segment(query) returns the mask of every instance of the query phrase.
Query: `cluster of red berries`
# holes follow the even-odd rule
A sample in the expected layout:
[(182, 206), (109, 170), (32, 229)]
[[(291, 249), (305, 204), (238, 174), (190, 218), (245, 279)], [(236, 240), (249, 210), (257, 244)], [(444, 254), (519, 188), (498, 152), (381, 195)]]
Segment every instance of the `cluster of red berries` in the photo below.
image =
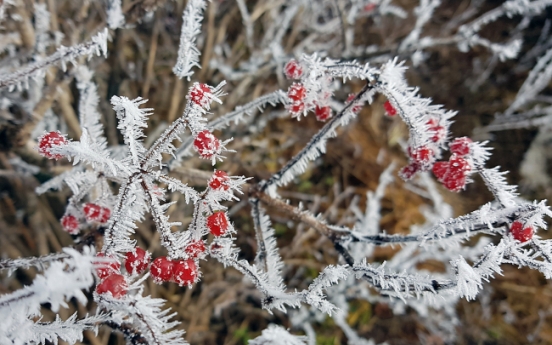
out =
[(434, 151), (430, 148), (426, 146), (422, 146), (417, 148), (408, 148), (408, 152), (410, 160), (410, 163), (402, 169), (399, 173), (403, 179), (410, 180), (418, 171), (424, 171), (429, 170), (435, 158), (434, 155), (435, 155)]
[[(111, 211), (109, 208), (105, 207), (92, 203), (86, 203), (83, 207), (83, 212), (87, 222), (106, 223), (109, 219), (111, 215)], [(60, 221), (62, 226), (64, 230), (71, 234), (78, 234), (80, 227), (80, 223), (78, 219), (75, 215), (67, 214), (62, 217)]]
[(60, 154), (55, 154), (51, 153), (51, 147), (62, 146), (69, 144), (67, 140), (59, 131), (53, 131), (48, 133), (43, 134), (38, 140), (39, 145), (38, 146), (38, 151), (41, 155), (50, 159), (54, 159), (58, 160), (64, 156)]
[(436, 162), (433, 166), (433, 173), (442, 184), (448, 189), (455, 192), (462, 190), (465, 186), (468, 173), (472, 170), (471, 165), (467, 159), (466, 161), (466, 157), (470, 152), (470, 144), (472, 141), (466, 137), (456, 138), (449, 147), (452, 154), (449, 161)]
[[(109, 208), (105, 207), (92, 203), (86, 203), (83, 207), (83, 212), (86, 219), (89, 222), (106, 223), (109, 219), (111, 215), (111, 211)], [(64, 230), (71, 234), (75, 234), (79, 232), (80, 223), (76, 216), (69, 214), (65, 214), (61, 220), (61, 224)]]
[[(293, 116), (298, 116), (302, 114), (307, 106), (305, 102), (307, 91), (304, 85), (300, 83), (293, 83), (288, 90), (288, 97), (290, 100), (290, 104), (288, 105), (288, 109)], [(288, 79), (299, 79), (303, 74), (303, 68), (296, 60), (292, 59), (284, 67), (284, 73)], [(316, 104), (314, 110), (317, 120), (322, 122), (326, 121), (332, 117), (332, 110), (328, 105)], [(323, 98), (327, 98), (331, 95), (324, 96)]]
[[(113, 298), (120, 298), (127, 294), (128, 288), (128, 284), (125, 277), (121, 274), (119, 261), (113, 256), (107, 256), (103, 253), (99, 253), (96, 257), (110, 259), (109, 262), (101, 261), (95, 262), (97, 276), (102, 280), (96, 287), (96, 292), (99, 294), (103, 294), (110, 293)], [(148, 268), (150, 261), (150, 256), (148, 252), (138, 247), (136, 247), (133, 251), (126, 254), (125, 266), (127, 273), (134, 275), (143, 273)]]
[(193, 284), (197, 281), (198, 275), (198, 268), (195, 261), (193, 259), (179, 260), (172, 260), (164, 256), (155, 259), (150, 268), (150, 272), (153, 278), (154, 282), (160, 284), (164, 282), (175, 282), (181, 286)]
[(515, 239), (523, 243), (528, 241), (533, 238), (534, 231), (533, 227), (529, 226), (525, 227), (524, 226), (520, 221), (514, 221), (511, 226), (510, 228), (510, 232), (514, 238)]
[(192, 102), (202, 107), (206, 106), (210, 103), (211, 99), (212, 91), (210, 87), (206, 84), (200, 83), (194, 83), (190, 91), (189, 98)]
[(298, 116), (303, 112), (305, 108), (305, 104), (304, 100), (306, 96), (306, 89), (304, 85), (299, 83), (293, 83), (288, 90), (288, 98), (290, 99), (290, 103), (288, 108), (290, 112), (294, 115)]
[(204, 130), (199, 132), (195, 138), (193, 144), (194, 148), (198, 153), (201, 158), (208, 159), (212, 158), (215, 155), (221, 153), (221, 144), (218, 138), (217, 138), (208, 130)]

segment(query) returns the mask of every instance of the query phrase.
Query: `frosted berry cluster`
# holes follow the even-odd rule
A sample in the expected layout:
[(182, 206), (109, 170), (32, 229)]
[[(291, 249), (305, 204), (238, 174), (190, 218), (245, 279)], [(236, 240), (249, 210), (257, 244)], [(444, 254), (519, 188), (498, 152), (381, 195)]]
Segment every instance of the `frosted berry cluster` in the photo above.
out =
[(110, 208), (93, 203), (85, 203), (82, 208), (82, 212), (73, 210), (69, 213), (66, 213), (60, 220), (63, 229), (70, 234), (74, 235), (78, 234), (81, 228), (81, 222), (83, 215), (86, 222), (93, 224), (106, 224), (109, 220), (111, 216), (111, 210)]
[(433, 173), (442, 184), (448, 189), (455, 192), (458, 192), (464, 188), (466, 184), (468, 175), (472, 169), (472, 165), (469, 159), (471, 139), (465, 137), (457, 138), (451, 143), (449, 147), (452, 154), (449, 161), (444, 161), (436, 162), (433, 166)]

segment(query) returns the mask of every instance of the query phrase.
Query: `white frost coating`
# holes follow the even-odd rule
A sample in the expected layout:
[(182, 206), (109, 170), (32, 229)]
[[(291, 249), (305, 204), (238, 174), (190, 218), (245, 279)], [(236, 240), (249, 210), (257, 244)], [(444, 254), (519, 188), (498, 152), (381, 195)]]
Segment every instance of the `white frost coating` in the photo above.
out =
[(59, 46), (57, 52), (44, 59), (23, 67), (12, 73), (0, 75), (0, 87), (9, 87), (11, 91), (15, 86), (20, 87), (26, 83), (30, 77), (36, 77), (44, 74), (44, 69), (53, 64), (57, 63), (61, 63), (64, 70), (67, 62), (74, 63), (79, 56), (106, 55), (107, 53), (107, 43), (108, 31), (105, 29), (89, 39), (90, 41), (71, 47)]
[(108, 0), (107, 7), (107, 24), (110, 29), (115, 29), (119, 28), (123, 26), (125, 22), (125, 20), (122, 9), (122, 0)]
[(189, 81), (193, 73), (192, 68), (197, 67), (201, 68), (199, 61), (200, 53), (195, 44), (197, 36), (201, 33), (201, 23), (203, 19), (203, 12), (206, 7), (206, 1), (202, 0), (189, 0), (183, 14), (183, 21), (179, 47), (177, 61), (172, 71), (180, 78), (186, 77)]
[[(61, 321), (53, 324), (49, 327), (41, 327), (32, 320), (40, 314), (41, 303), (50, 303), (52, 311), (56, 312), (62, 307), (66, 307), (68, 299), (75, 298), (81, 303), (86, 304), (88, 300), (82, 291), (90, 287), (94, 282), (92, 261), (93, 255), (92, 249), (86, 247), (83, 254), (68, 248), (63, 250), (68, 257), (61, 261), (51, 261), (44, 274), (36, 277), (32, 284), (14, 292), (0, 296), (0, 344), (13, 344), (42, 343), (46, 340), (57, 342), (58, 337), (69, 340), (82, 339), (82, 331), (86, 329), (93, 329), (97, 326), (84, 321), (73, 323), (74, 318), (66, 321), (71, 326), (68, 332), (56, 330)], [(80, 331), (80, 336), (75, 333)]]
[(249, 345), (304, 345), (308, 337), (302, 336), (297, 336), (290, 333), (287, 330), (280, 326), (272, 324), (270, 324), (267, 329), (263, 330), (261, 335), (253, 339), (248, 342)]

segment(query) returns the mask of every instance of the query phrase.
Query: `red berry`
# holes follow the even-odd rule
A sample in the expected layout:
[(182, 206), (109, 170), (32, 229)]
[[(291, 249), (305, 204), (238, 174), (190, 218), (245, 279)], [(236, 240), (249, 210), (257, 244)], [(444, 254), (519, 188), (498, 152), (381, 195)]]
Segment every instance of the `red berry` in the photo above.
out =
[(456, 192), (458, 192), (464, 188), (466, 183), (466, 178), (464, 175), (460, 174), (457, 175), (453, 174), (448, 174), (443, 180), (442, 182), (445, 187), (451, 191)]
[(534, 231), (533, 227), (529, 226), (524, 228), (522, 223), (518, 221), (514, 221), (511, 226), (510, 231), (513, 237), (517, 240), (523, 243), (528, 241), (533, 237)]
[(148, 268), (151, 258), (150, 254), (146, 251), (139, 247), (136, 247), (133, 252), (128, 252), (126, 255), (125, 267), (128, 273), (133, 275), (136, 274), (140, 274), (144, 272)]
[(429, 148), (425, 146), (424, 146), (413, 149), (409, 148), (408, 152), (409, 152), (410, 157), (417, 163), (423, 166), (423, 165), (427, 165), (432, 160), (434, 155), (433, 151)]
[(397, 110), (396, 109), (391, 103), (388, 99), (384, 104), (384, 108), (388, 116), (394, 116), (397, 114)]
[(198, 274), (196, 263), (191, 259), (186, 260), (179, 260), (174, 262), (173, 269), (173, 275), (172, 280), (181, 286), (192, 284), (196, 281)]
[(459, 138), (455, 138), (453, 142), (450, 145), (450, 151), (455, 154), (462, 156), (468, 155), (470, 152), (470, 145), (472, 141), (470, 138), (466, 137), (461, 137)]
[(197, 135), (194, 141), (194, 149), (197, 151), (201, 158), (208, 159), (221, 152), (220, 146), (220, 142), (211, 132), (207, 130), (203, 130)]
[(61, 219), (60, 221), (62, 226), (65, 231), (71, 234), (78, 234), (79, 230), (79, 222), (75, 216), (71, 215), (64, 215)]
[(192, 258), (196, 258), (203, 254), (205, 251), (205, 244), (203, 240), (199, 239), (195, 240), (191, 240), (189, 244), (186, 246), (184, 250), (187, 255)]
[(302, 84), (298, 83), (293, 83), (288, 90), (288, 96), (292, 101), (293, 102), (297, 102), (301, 101), (305, 98), (306, 94), (306, 90), (304, 86)]
[(284, 66), (284, 72), (287, 78), (290, 79), (298, 79), (302, 76), (303, 72), (303, 70), (301, 66), (296, 60), (292, 59)]
[(209, 186), (211, 189), (218, 190), (222, 190), (227, 191), (230, 187), (230, 179), (227, 173), (223, 171), (219, 170), (216, 170), (213, 175), (210, 181), (209, 182)]
[(210, 96), (212, 93), (211, 89), (208, 85), (201, 83), (194, 83), (194, 84), (191, 89), (189, 99), (194, 103), (198, 105), (203, 107), (209, 104), (210, 100)]
[(112, 255), (107, 256), (103, 253), (98, 253), (95, 257), (101, 258), (105, 258), (104, 260), (98, 261), (93, 262), (94, 266), (95, 266), (96, 272), (99, 278), (102, 279), (106, 277), (119, 272), (120, 268), (120, 263), (116, 257)]
[[(356, 103), (350, 108), (353, 113), (358, 114), (362, 108), (362, 105), (358, 103)], [(346, 98), (346, 102), (347, 104), (351, 102), (355, 99), (356, 95), (357, 94), (349, 94), (347, 100)]]
[(54, 154), (50, 152), (50, 148), (57, 146), (62, 146), (67, 145), (68, 141), (59, 131), (53, 131), (48, 133), (43, 134), (42, 136), (38, 138), (39, 145), (38, 146), (38, 152), (43, 156), (52, 159), (59, 159), (64, 156), (60, 154)]
[(93, 203), (88, 203), (83, 206), (83, 211), (85, 215), (87, 221), (92, 222), (106, 223), (109, 220), (111, 213), (110, 209)]
[(449, 160), (449, 167), (450, 171), (457, 172), (455, 171), (466, 173), (470, 171), (471, 169), (470, 163), (466, 160), (465, 159), (454, 154), (453, 154)]
[(120, 274), (111, 274), (104, 279), (97, 285), (96, 290), (97, 294), (102, 294), (111, 293), (113, 298), (120, 298), (126, 295), (128, 289), (128, 285), (124, 277)]
[(153, 278), (153, 282), (160, 284), (164, 282), (170, 281), (173, 275), (173, 271), (174, 261), (173, 261), (166, 257), (162, 256), (155, 259), (152, 264), (150, 268), (150, 272)]
[(420, 165), (419, 165), (415, 163), (411, 163), (400, 170), (399, 175), (405, 180), (410, 180), (420, 169)]
[(289, 106), (289, 110), (292, 114), (297, 115), (303, 113), (304, 109), (305, 106), (303, 102), (294, 102)]
[(432, 170), (437, 179), (441, 181), (449, 170), (449, 162), (445, 162), (439, 161), (441, 162), (437, 162), (433, 165)]
[(207, 226), (210, 232), (215, 236), (221, 236), (225, 234), (229, 227), (228, 219), (224, 211), (218, 211), (210, 215), (207, 219)]
[(318, 121), (325, 121), (332, 117), (332, 112), (330, 107), (328, 106), (320, 107), (316, 106), (315, 109), (315, 114)]

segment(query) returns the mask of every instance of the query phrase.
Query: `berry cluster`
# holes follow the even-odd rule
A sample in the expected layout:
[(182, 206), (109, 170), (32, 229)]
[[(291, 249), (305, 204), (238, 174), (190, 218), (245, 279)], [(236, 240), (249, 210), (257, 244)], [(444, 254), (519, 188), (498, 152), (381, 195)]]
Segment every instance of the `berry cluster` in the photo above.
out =
[(430, 169), (435, 159), (435, 155), (434, 151), (430, 148), (426, 146), (420, 146), (422, 147), (414, 148), (408, 147), (408, 154), (410, 159), (410, 163), (402, 169), (399, 173), (403, 179), (408, 180), (412, 178), (417, 172), (421, 171), (425, 171)]
[[(127, 294), (128, 288), (128, 284), (125, 277), (120, 273), (120, 264), (116, 257), (112, 256), (107, 256), (103, 253), (98, 253), (96, 257), (108, 259), (109, 261), (100, 260), (95, 263), (96, 273), (101, 280), (101, 281), (97, 286), (95, 291), (99, 294), (103, 294), (110, 293), (113, 298), (120, 298)], [(151, 260), (150, 254), (146, 251), (136, 246), (133, 251), (126, 253), (125, 268), (128, 274), (133, 275), (141, 274), (147, 270)]]
[(198, 153), (201, 158), (207, 159), (211, 159), (212, 157), (221, 153), (221, 144), (218, 138), (217, 138), (208, 130), (204, 130), (199, 132), (195, 138), (193, 144), (194, 148)]
[(288, 107), (289, 111), (291, 112), (293, 116), (298, 116), (305, 111), (305, 104), (304, 100), (306, 95), (306, 89), (303, 84), (297, 83), (293, 83), (288, 90), (288, 98), (290, 99), (290, 103)]
[(54, 154), (50, 151), (52, 147), (61, 146), (67, 145), (68, 143), (67, 139), (58, 131), (53, 131), (48, 133), (43, 134), (38, 140), (39, 144), (38, 147), (38, 151), (41, 155), (50, 159), (54, 159), (58, 160), (64, 156), (60, 154)]
[(153, 278), (154, 282), (160, 284), (164, 282), (175, 282), (181, 286), (190, 285), (196, 282), (198, 277), (198, 268), (195, 261), (193, 259), (181, 260), (172, 260), (169, 258), (163, 256), (155, 259), (151, 265), (150, 272)]
[(470, 162), (466, 159), (470, 152), (470, 145), (472, 141), (466, 137), (456, 138), (449, 147), (452, 153), (449, 161), (444, 161), (436, 162), (433, 166), (433, 173), (442, 184), (448, 189), (452, 191), (457, 192), (461, 190), (466, 186), (467, 176), (472, 169)]
[(109, 219), (111, 215), (111, 211), (109, 208), (105, 207), (92, 203), (86, 203), (83, 207), (83, 212), (87, 221), (90, 222), (106, 223)]
[(533, 227), (529, 226), (525, 227), (524, 226), (520, 221), (514, 221), (511, 226), (510, 228), (510, 232), (514, 238), (515, 239), (523, 243), (528, 241), (533, 238), (534, 231)]
[[(82, 209), (82, 213), (88, 223), (98, 223), (103, 224), (107, 223), (111, 216), (111, 211), (109, 208), (93, 203), (85, 203)], [(61, 218), (60, 222), (64, 230), (69, 233), (75, 235), (79, 233), (81, 223), (77, 217), (74, 213), (67, 213)]]

